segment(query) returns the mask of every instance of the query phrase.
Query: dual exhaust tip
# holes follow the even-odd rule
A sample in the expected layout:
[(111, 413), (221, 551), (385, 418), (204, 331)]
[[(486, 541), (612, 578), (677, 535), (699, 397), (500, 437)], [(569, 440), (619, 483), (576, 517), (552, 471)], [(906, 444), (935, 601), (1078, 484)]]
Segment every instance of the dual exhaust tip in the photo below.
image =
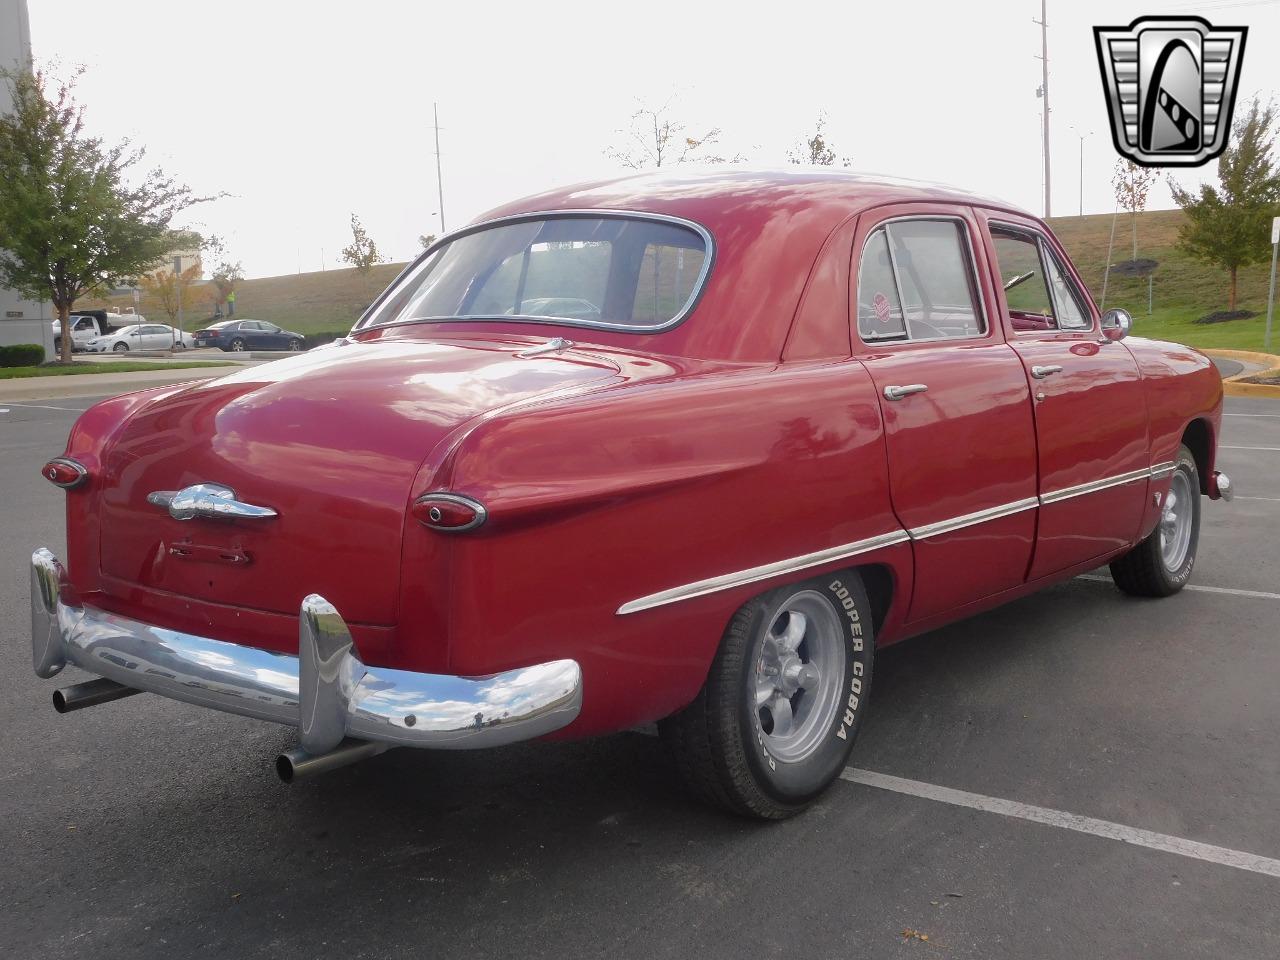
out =
[[(326, 753), (315, 755), (298, 748), (281, 753), (274, 761), (274, 768), (280, 780), (286, 783), (327, 772), (379, 755), (390, 748), (390, 744), (348, 739)], [(98, 678), (55, 690), (52, 695), (53, 706), (60, 715), (142, 693), (139, 689), (127, 686), (106, 678)]]

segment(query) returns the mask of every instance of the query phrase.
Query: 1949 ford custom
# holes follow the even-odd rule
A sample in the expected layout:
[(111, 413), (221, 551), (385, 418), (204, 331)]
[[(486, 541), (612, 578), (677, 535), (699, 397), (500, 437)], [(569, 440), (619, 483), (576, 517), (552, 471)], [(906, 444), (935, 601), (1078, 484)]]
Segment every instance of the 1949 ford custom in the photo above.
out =
[(691, 788), (740, 814), (783, 818), (810, 803), (844, 768), (869, 700), (874, 650), (1109, 562), (1119, 588), (1146, 597), (1173, 594), (1187, 581), (1195, 560), (1201, 496), (1230, 498), (1230, 481), (1214, 469), (1222, 394), (1219, 376), (1194, 349), (1130, 337), (1127, 314), (1099, 312), (1045, 223), (1004, 204), (945, 188), (827, 172), (763, 173), (735, 169), (640, 176), (565, 189), (511, 204), (437, 243), (399, 277), (339, 344), (195, 385), (157, 388), (108, 400), (84, 413), (44, 475), (67, 491), (68, 563), (38, 549), (31, 563), (35, 673), (50, 678), (69, 662), (99, 677), (54, 693), (63, 712), (144, 691), (299, 728), (300, 747), (276, 761), (286, 780), (400, 746), (471, 749), (542, 736), (581, 737), (657, 722)]

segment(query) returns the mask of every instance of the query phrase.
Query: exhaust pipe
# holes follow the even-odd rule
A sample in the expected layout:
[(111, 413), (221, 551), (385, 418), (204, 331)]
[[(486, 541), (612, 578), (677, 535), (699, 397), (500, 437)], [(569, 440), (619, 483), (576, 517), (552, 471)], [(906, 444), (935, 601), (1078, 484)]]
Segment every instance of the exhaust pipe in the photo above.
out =
[(124, 685), (107, 678), (99, 678), (55, 690), (52, 696), (53, 706), (58, 713), (62, 714), (131, 696), (144, 691)]
[(318, 755), (311, 754), (300, 748), (295, 748), (279, 755), (275, 762), (275, 769), (281, 781), (290, 783), (297, 779), (317, 775), (376, 756), (391, 748), (392, 744), (372, 742), (347, 738), (332, 750)]

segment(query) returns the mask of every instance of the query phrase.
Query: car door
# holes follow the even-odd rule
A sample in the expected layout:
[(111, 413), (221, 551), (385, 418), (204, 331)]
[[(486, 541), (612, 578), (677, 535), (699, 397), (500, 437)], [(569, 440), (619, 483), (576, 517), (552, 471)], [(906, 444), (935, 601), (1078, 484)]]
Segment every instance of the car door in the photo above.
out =
[(1002, 216), (989, 219), (986, 240), (993, 273), (1001, 278), (1002, 317), (1011, 345), (1021, 360), (1032, 388), (1038, 451), (1040, 519), (1030, 577), (1035, 579), (1106, 556), (1135, 540), (1146, 500), (1150, 466), (1147, 412), (1138, 367), (1127, 347), (1102, 337), (1096, 309), (1068, 265), (1068, 259), (1050, 235), (1031, 220)]
[(148, 324), (141, 327), (143, 345), (145, 349), (154, 350), (169, 349), (173, 344), (174, 335), (172, 327), (156, 324)]
[(279, 327), (267, 322), (260, 322), (263, 347), (267, 349), (278, 350), (286, 349), (286, 338)]
[(1035, 438), (1029, 387), (1019, 359), (1005, 341), (994, 290), (976, 255), (978, 223), (966, 207), (910, 205), (879, 209), (861, 218), (854, 250), (854, 329), (860, 358), (875, 383), (883, 418), (893, 508), (912, 540), (915, 574), (907, 621), (920, 621), (1024, 583), (1034, 543), (1037, 506)]
[(75, 320), (72, 335), (73, 342), (80, 346), (98, 335), (98, 329), (96, 319), (90, 316), (82, 316)]
[(247, 345), (250, 349), (270, 349), (270, 338), (267, 333), (264, 323), (257, 321), (243, 321), (240, 326)]

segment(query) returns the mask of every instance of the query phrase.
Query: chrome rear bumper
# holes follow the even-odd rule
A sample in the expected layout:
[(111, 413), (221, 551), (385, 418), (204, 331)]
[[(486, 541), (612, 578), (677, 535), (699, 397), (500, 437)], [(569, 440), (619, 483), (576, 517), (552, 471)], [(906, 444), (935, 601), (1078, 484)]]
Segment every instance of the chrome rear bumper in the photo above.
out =
[(316, 594), (301, 602), (299, 656), (281, 654), (158, 627), (88, 607), (62, 602), (63, 570), (54, 555), (43, 547), (32, 555), (31, 586), (33, 665), (38, 677), (53, 677), (68, 663), (133, 688), (209, 708), (298, 727), (302, 749), (315, 755), (333, 749), (347, 737), (393, 745), (443, 749), (467, 749), (496, 746), (537, 737), (566, 726), (578, 716), (582, 698), (581, 670), (574, 660), (552, 661), (477, 679), (371, 667), (360, 661), (345, 623), (333, 606)]

